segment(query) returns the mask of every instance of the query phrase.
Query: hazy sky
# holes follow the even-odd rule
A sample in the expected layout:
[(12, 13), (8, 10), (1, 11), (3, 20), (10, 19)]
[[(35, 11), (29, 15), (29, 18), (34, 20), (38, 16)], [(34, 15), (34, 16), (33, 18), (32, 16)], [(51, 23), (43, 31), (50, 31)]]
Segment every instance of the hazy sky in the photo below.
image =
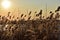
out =
[[(10, 8), (13, 9), (14, 8), (18, 9), (16, 8), (25, 9), (30, 10), (28, 9), (33, 10), (38, 10), (43, 9), (45, 13), (46, 8), (46, 4), (47, 6), (48, 11), (53, 10), (54, 11), (59, 5), (60, 7), (60, 0), (10, 0), (12, 5), (11, 6)], [(4, 0), (0, 0), (0, 10), (4, 8), (1, 8), (1, 2)], [(5, 10), (6, 10), (6, 9), (5, 8)]]
[(48, 8), (53, 8), (58, 6), (59, 4), (60, 6), (60, 0), (12, 0), (14, 1), (11, 0), (16, 6), (24, 8), (41, 8), (46, 7), (46, 3)]
[[(14, 6), (14, 7), (22, 7), (22, 8), (43, 8), (46, 7), (46, 3), (48, 8), (50, 8), (53, 9), (54, 7), (56, 7), (60, 5), (60, 0), (10, 0), (12, 2), (12, 6)], [(1, 1), (3, 1), (3, 0), (0, 0), (0, 4), (1, 4)], [(1, 6), (1, 5), (0, 5)]]

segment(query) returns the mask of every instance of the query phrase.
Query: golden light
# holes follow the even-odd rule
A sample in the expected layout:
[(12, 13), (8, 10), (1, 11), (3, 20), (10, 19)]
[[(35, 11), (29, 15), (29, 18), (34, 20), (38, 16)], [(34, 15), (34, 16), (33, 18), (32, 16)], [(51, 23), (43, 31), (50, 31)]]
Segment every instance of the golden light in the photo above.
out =
[(3, 8), (9, 8), (11, 6), (11, 2), (7, 0), (4, 0), (2, 3)]

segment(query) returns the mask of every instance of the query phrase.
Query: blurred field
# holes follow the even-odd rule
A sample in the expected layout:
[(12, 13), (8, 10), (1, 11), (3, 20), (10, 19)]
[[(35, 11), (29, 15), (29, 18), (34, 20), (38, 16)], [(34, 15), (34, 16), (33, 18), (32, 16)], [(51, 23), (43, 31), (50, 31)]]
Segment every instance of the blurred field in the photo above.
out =
[[(9, 15), (10, 13), (9, 11), (7, 17), (3, 16), (0, 15), (0, 40), (60, 40), (60, 19), (59, 19), (60, 18), (60, 14), (59, 15), (60, 7), (57, 8), (57, 10), (55, 11), (56, 13), (55, 17), (53, 17), (54, 16), (54, 13), (51, 10), (50, 13), (52, 15), (48, 16), (48, 17), (44, 18), (44, 16), (42, 16), (42, 10), (40, 10), (40, 12), (37, 14), (35, 16), (40, 18), (34, 19), (34, 18), (32, 20), (30, 20), (31, 19), (31, 11), (29, 12), (27, 20), (24, 19), (28, 15), (21, 14), (21, 18), (17, 17), (17, 19), (14, 19), (14, 16), (13, 17)], [(36, 12), (35, 12), (36, 13)], [(23, 16), (24, 16), (24, 17)], [(23, 17), (23, 18), (22, 17)]]

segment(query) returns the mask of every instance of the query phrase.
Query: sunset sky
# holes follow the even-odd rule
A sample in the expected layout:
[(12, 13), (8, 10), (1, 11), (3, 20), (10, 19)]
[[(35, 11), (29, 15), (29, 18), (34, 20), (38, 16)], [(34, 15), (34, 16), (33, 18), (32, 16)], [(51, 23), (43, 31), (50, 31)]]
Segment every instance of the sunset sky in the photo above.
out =
[(0, 0), (0, 14), (3, 13), (5, 14), (5, 12), (10, 11), (14, 11), (15, 8), (16, 10), (15, 11), (19, 10), (17, 9), (19, 8), (23, 13), (24, 9), (26, 12), (26, 10), (39, 11), (41, 8), (44, 12), (45, 14), (46, 11), (46, 4), (47, 6), (47, 11), (53, 10), (51, 11), (54, 11), (59, 5), (60, 7), (60, 0), (8, 0), (11, 2), (11, 6), (8, 8), (4, 9), (1, 4), (1, 2), (5, 1), (4, 0)]

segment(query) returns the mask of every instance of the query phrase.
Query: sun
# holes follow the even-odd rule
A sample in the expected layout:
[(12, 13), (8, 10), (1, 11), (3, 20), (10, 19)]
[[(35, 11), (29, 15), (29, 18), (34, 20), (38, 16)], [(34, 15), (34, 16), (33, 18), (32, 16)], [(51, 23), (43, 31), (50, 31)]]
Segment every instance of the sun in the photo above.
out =
[(5, 1), (2, 1), (2, 7), (5, 8), (9, 8), (11, 6), (11, 2), (7, 0), (3, 0)]

